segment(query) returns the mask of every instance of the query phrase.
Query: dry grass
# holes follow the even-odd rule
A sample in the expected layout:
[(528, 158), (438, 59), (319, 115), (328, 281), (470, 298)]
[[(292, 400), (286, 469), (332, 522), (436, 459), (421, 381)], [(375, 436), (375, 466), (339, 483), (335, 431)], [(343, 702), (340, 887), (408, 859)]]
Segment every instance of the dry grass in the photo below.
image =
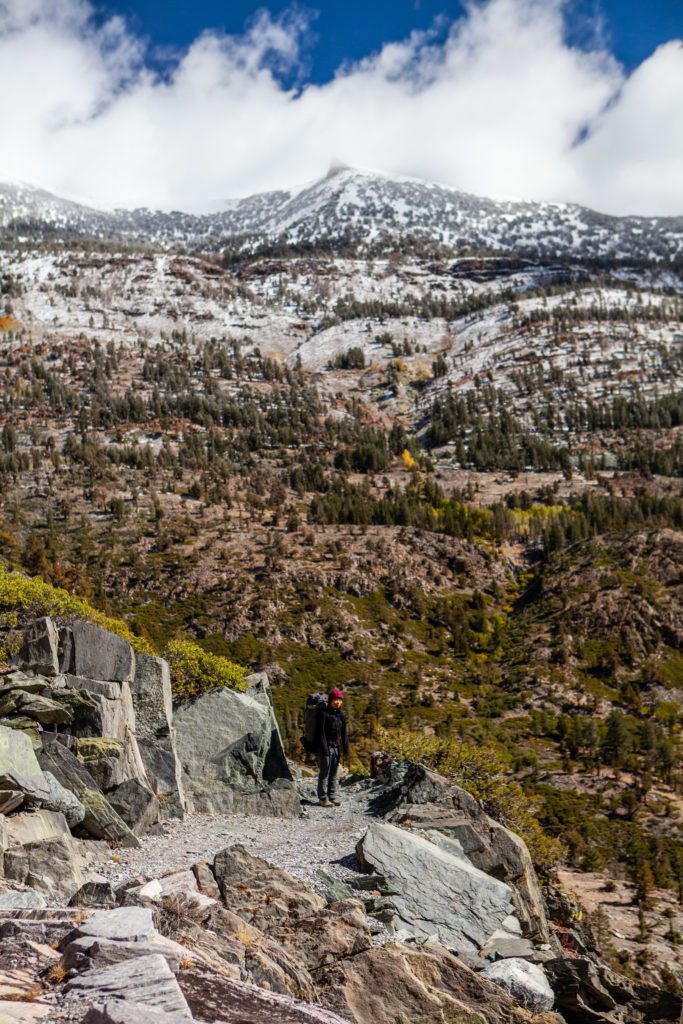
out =
[(3, 994), (1, 998), (3, 1002), (20, 1002), (33, 1003), (39, 1001), (43, 993), (42, 987), (36, 983), (25, 990), (26, 991)]
[(68, 972), (62, 960), (50, 966), (46, 973), (46, 977), (50, 984), (57, 985), (61, 984), (65, 979)]

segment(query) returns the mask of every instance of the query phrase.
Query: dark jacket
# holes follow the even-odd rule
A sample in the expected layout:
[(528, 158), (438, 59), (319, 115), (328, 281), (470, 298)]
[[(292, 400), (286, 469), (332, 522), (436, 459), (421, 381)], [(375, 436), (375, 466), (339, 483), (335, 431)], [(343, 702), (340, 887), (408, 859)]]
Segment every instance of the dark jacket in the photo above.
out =
[(345, 717), (341, 710), (334, 709), (330, 706), (323, 705), (318, 712), (316, 743), (317, 750), (328, 757), (330, 744), (339, 747), (340, 753), (349, 754), (349, 744)]

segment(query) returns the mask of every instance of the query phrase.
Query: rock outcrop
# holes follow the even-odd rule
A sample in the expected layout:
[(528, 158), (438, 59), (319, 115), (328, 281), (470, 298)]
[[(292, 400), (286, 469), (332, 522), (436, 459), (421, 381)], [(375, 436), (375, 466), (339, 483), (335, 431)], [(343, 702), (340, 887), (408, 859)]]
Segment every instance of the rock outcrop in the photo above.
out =
[(40, 675), (55, 676), (60, 672), (59, 647), (59, 636), (57, 628), (49, 617), (43, 617), (30, 624), (24, 634), (22, 646), (20, 652), (20, 658), (23, 664)]
[(82, 822), (82, 828), (93, 837), (122, 843), (128, 846), (139, 846), (138, 839), (126, 823), (117, 813), (103, 794), (83, 764), (62, 743), (52, 742), (44, 745), (39, 755), (41, 765), (55, 776), (60, 784), (75, 795), (84, 808), (85, 813)]
[(188, 809), (210, 813), (248, 813), (286, 816), (299, 813), (300, 802), (292, 781), (269, 696), (268, 678), (263, 674), (247, 677), (251, 687), (244, 694), (224, 688), (214, 690), (179, 708), (175, 716), (176, 746), (182, 770), (182, 784), (187, 800)]
[(415, 828), (437, 832), (455, 841), (459, 849), (474, 867), (513, 888), (515, 895), (515, 910), (527, 936), (541, 943), (548, 943), (550, 935), (540, 888), (526, 844), (521, 838), (489, 817), (471, 794), (421, 765), (406, 762), (388, 766), (384, 783), (380, 785), (372, 801), (373, 808), (390, 822), (398, 824), (409, 822)]
[[(65, 997), (98, 998), (111, 1016), (88, 1018), (134, 1024), (141, 1009), (159, 1010), (237, 1024), (271, 1021), (275, 1024), (351, 1024), (442, 1024), (446, 1021), (467, 1024), (505, 1024), (514, 1018), (516, 1002), (504, 989), (477, 974), (437, 943), (420, 948), (396, 943), (373, 948), (362, 903), (356, 900), (326, 902), (302, 883), (238, 845), (218, 852), (212, 865), (195, 865), (195, 872), (220, 897), (207, 917), (186, 901), (181, 880), (160, 892), (166, 879), (151, 880), (146, 887), (156, 892), (154, 917), (149, 909), (134, 906), (96, 913), (72, 927), (59, 943), (63, 969), (67, 971)], [(116, 1016), (111, 997), (131, 1002), (130, 1017)], [(167, 937), (162, 938), (154, 928), (155, 919)]]
[[(507, 958), (475, 971), (433, 938), (417, 943), (394, 941), (373, 945), (363, 902), (347, 898), (329, 902), (292, 876), (236, 844), (217, 853), (212, 864), (201, 862), (188, 869), (119, 888), (116, 898), (125, 904), (115, 909), (52, 909), (30, 892), (11, 894), (17, 898), (0, 904), (0, 936), (6, 944), (16, 939), (48, 958), (55, 955), (48, 942), (58, 947), (54, 976), (65, 979), (45, 995), (38, 978), (18, 971), (13, 993), (34, 989), (41, 1011), (46, 999), (57, 1001), (67, 1016), (75, 1007), (89, 1024), (178, 1024), (191, 1019), (236, 1024), (404, 1024), (561, 1024), (584, 1024), (595, 1020), (610, 1024), (679, 1020), (680, 1000), (661, 992), (634, 993), (628, 983), (590, 960), (556, 958), (547, 965), (557, 999), (537, 966)], [(562, 1008), (565, 1018), (549, 1011), (551, 1004)], [(103, 885), (101, 895), (108, 900), (112, 891)]]
[(50, 787), (42, 772), (34, 752), (31, 740), (20, 731), (0, 726), (0, 813), (6, 814), (22, 805), (25, 801), (35, 802), (50, 798)]
[(498, 986), (476, 974), (450, 953), (437, 945), (417, 949), (396, 943), (389, 943), (319, 972), (317, 981), (324, 1003), (357, 1024), (441, 1024), (446, 1021), (461, 1024), (502, 1024), (511, 1020), (517, 1007), (513, 999)]
[(5, 824), (3, 871), (5, 877), (22, 883), (50, 896), (68, 899), (83, 885), (84, 878), (79, 857), (64, 815), (47, 809), (12, 815)]
[[(160, 658), (136, 656), (128, 642), (85, 621), (57, 628), (48, 616), (29, 624), (15, 665), (0, 672), (0, 875), (54, 897), (87, 905), (112, 890), (90, 870), (86, 848), (75, 836), (138, 847), (138, 837), (166, 817), (183, 817), (187, 805), (176, 745), (169, 665)], [(193, 809), (253, 811), (260, 814), (297, 815), (301, 805), (291, 777), (272, 708), (266, 675), (251, 676), (249, 690), (244, 695), (218, 689), (179, 711), (187, 780), (191, 781)], [(208, 913), (213, 901), (196, 890), (195, 905)], [(140, 893), (136, 898), (145, 901), (150, 893)], [(168, 896), (168, 884), (159, 891)]]
[(78, 677), (104, 681), (131, 682), (135, 671), (135, 655), (130, 645), (120, 637), (88, 622), (76, 621), (69, 627), (71, 635), (69, 639), (68, 631), (63, 631), (60, 638), (65, 652), (61, 667), (61, 672), (73, 674)]
[(135, 672), (130, 687), (135, 714), (137, 739), (141, 757), (148, 774), (151, 778), (153, 791), (162, 801), (163, 817), (183, 817), (186, 803), (182, 782), (180, 764), (177, 758), (170, 671), (168, 663), (160, 658), (144, 655), (136, 655)]
[[(78, 802), (84, 806), (83, 829), (100, 838), (131, 841), (123, 825), (139, 835), (161, 818), (182, 817), (187, 809), (215, 813), (232, 811), (270, 815), (296, 815), (301, 810), (272, 707), (268, 679), (264, 672), (250, 677), (245, 694), (220, 687), (173, 711), (169, 665), (161, 658), (135, 654), (127, 641), (87, 622), (77, 621), (58, 630), (47, 616), (28, 626), (16, 668), (0, 676), (0, 709), (6, 729), (4, 740), (0, 732), (0, 811), (11, 812), (27, 800), (50, 800), (49, 788), (29, 748), (34, 747), (58, 784), (74, 793), (76, 800), (68, 814), (79, 815)], [(3, 757), (3, 751), (12, 742), (12, 758)], [(53, 792), (53, 802), (68, 799)], [(15, 775), (2, 767), (11, 762)]]
[(373, 823), (357, 846), (357, 855), (362, 867), (385, 877), (395, 893), (390, 900), (396, 915), (394, 926), (407, 935), (428, 937), (432, 936), (461, 955), (475, 957), (496, 930), (514, 913), (513, 892), (510, 886), (475, 868), (454, 843), (447, 849), (414, 832), (385, 823)]
[(541, 1013), (551, 1010), (555, 1002), (555, 995), (542, 968), (518, 957), (499, 960), (483, 970), (482, 975), (509, 991), (512, 996), (526, 1008), (536, 1013)]

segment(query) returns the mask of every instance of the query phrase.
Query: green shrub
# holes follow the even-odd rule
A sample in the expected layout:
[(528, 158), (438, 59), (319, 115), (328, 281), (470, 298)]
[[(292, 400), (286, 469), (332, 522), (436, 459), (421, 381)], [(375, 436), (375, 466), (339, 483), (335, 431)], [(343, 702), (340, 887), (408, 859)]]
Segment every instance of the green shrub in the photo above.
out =
[(0, 565), (0, 610), (3, 614), (5, 623), (10, 627), (0, 646), (0, 661), (7, 659), (19, 647), (21, 621), (18, 613), (27, 613), (22, 618), (50, 616), (58, 620), (83, 619), (122, 637), (139, 653), (152, 654), (153, 650), (148, 641), (134, 634), (125, 621), (108, 616), (91, 606), (86, 600), (73, 596), (65, 589), (51, 585), (38, 576), (28, 577), (18, 572), (9, 571)]
[(171, 667), (172, 690), (175, 697), (180, 701), (188, 700), (217, 687), (226, 687), (236, 690), (243, 691), (247, 689), (245, 682), (246, 669), (230, 661), (226, 658), (203, 650), (197, 643), (187, 640), (178, 639), (170, 642), (166, 648), (165, 655)]
[(481, 744), (475, 745), (464, 743), (457, 737), (426, 736), (404, 729), (388, 730), (380, 729), (378, 737), (383, 751), (398, 758), (419, 762), (456, 783), (480, 800), (488, 814), (521, 836), (526, 842), (535, 865), (539, 870), (547, 872), (564, 853), (562, 845), (544, 832), (535, 816), (535, 807), (516, 781), (512, 780), (494, 750)]

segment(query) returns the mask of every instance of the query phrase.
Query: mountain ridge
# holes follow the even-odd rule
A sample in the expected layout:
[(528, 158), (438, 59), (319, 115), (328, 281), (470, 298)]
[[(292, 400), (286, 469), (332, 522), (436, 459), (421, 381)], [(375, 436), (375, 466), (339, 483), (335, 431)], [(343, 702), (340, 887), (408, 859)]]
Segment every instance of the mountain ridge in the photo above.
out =
[(335, 247), (352, 244), (361, 249), (384, 242), (423, 241), (466, 251), (499, 251), (538, 256), (561, 255), (575, 258), (662, 261), (675, 259), (683, 255), (683, 217), (615, 217), (572, 204), (491, 199), (437, 184), (340, 168), (302, 187), (255, 194), (244, 199), (226, 200), (222, 210), (208, 214), (140, 209), (108, 212), (63, 199), (44, 190), (17, 183), (0, 183), (0, 240), (84, 240), (115, 241), (183, 249), (234, 249), (248, 253), (269, 244)]

